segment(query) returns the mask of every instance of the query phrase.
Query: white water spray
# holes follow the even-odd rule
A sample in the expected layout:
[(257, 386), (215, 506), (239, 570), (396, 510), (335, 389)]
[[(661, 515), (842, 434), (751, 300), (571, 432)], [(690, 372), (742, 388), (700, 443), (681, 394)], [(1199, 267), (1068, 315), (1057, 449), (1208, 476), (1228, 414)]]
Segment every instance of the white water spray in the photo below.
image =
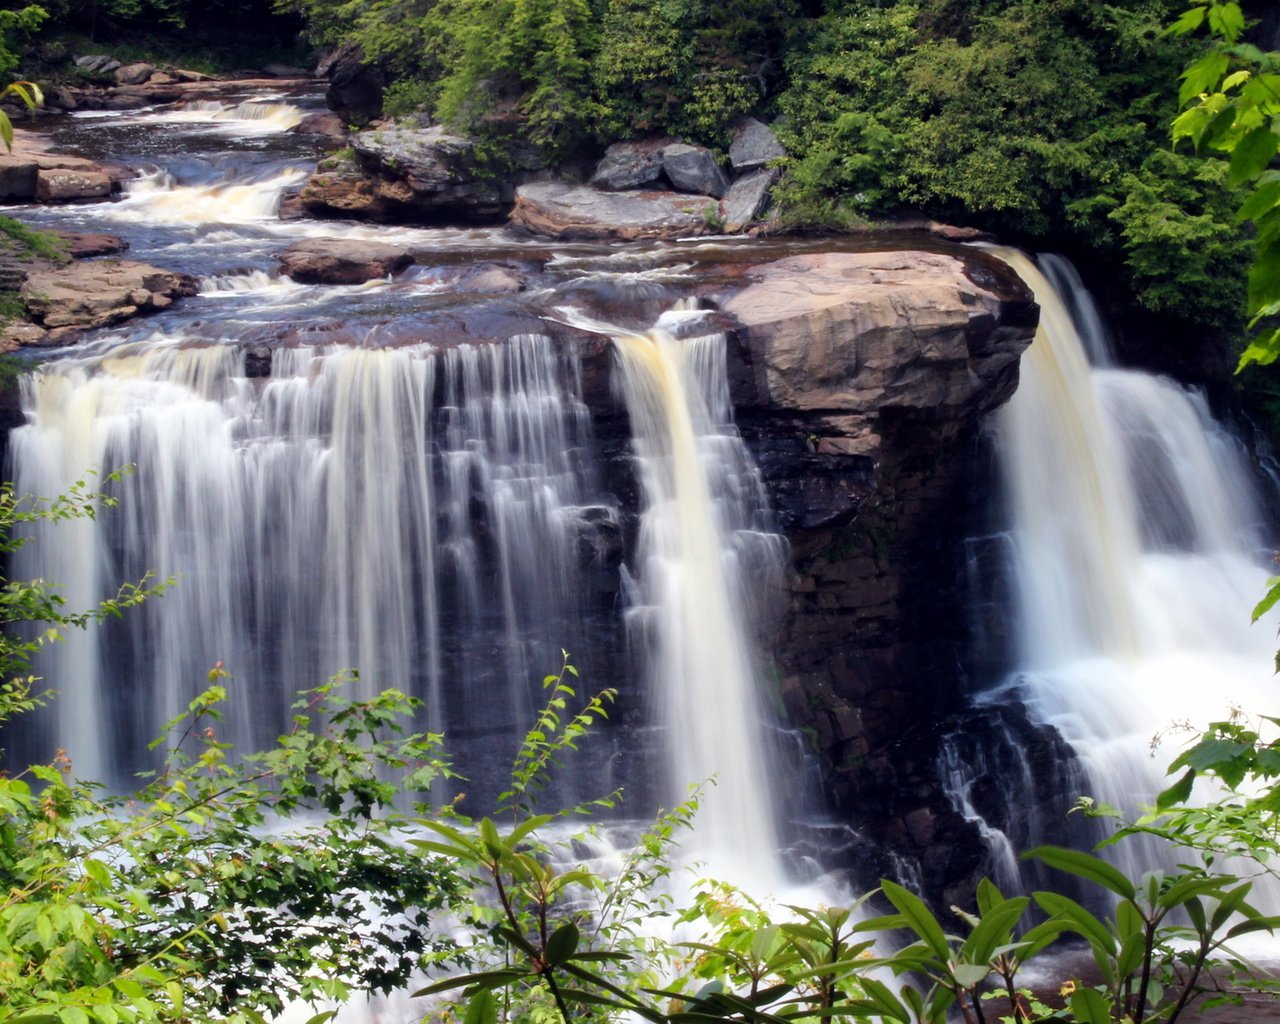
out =
[[(1042, 309), (1041, 329), (1022, 362), (1020, 389), (998, 417), (998, 440), (1013, 520), (1023, 670), (1011, 684), (1022, 691), (1034, 716), (1056, 727), (1080, 755), (1089, 777), (1090, 795), (1134, 813), (1168, 783), (1163, 770), (1178, 748), (1168, 744), (1151, 757), (1150, 739), (1177, 722), (1199, 727), (1228, 716), (1233, 708), (1274, 715), (1278, 703), (1271, 674), (1276, 632), (1266, 622), (1250, 628), (1250, 612), (1268, 576), (1259, 556), (1253, 493), (1239, 446), (1209, 415), (1202, 398), (1165, 379), (1131, 371), (1091, 367), (1075, 325), (1061, 297), (1026, 256), (1004, 250), (998, 252), (1032, 288)], [(1148, 854), (1126, 843), (1116, 849), (1130, 871), (1143, 871)]]
[(777, 864), (778, 836), (768, 746), (757, 677), (743, 611), (749, 607), (747, 572), (767, 573), (781, 565), (781, 539), (749, 521), (761, 504), (760, 482), (740, 440), (730, 426), (723, 334), (678, 341), (659, 329), (643, 335), (615, 337), (646, 501), (637, 558), (644, 604), (634, 610), (648, 655), (650, 687), (658, 700), (669, 758), (671, 799), (681, 799), (681, 787), (715, 777), (715, 785), (703, 793), (697, 823), (695, 855), (706, 856), (715, 874), (758, 891), (775, 892), (781, 879)]

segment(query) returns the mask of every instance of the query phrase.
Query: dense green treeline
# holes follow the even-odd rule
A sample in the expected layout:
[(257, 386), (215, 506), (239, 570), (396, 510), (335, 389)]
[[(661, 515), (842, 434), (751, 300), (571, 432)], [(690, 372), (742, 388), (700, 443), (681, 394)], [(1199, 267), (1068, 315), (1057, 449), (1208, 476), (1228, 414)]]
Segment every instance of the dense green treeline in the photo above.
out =
[(1201, 44), (1162, 32), (1182, 10), (1181, 0), (1142, 0), (1124, 5), (1093, 0), (1022, 0), (970, 3), (953, 0), (789, 0), (772, 4), (733, 0), (281, 0), (279, 5), (302, 15), (315, 45), (355, 43), (390, 73), (389, 113), (424, 109), (448, 124), (502, 141), (530, 142), (552, 163), (593, 153), (611, 140), (666, 131), (716, 147), (725, 146), (733, 120), (747, 113), (775, 121), (792, 155), (780, 194), (784, 214), (792, 225), (832, 227), (909, 210), (988, 228), (1004, 235), (1101, 257), (1116, 267), (1125, 288), (1148, 310), (1227, 331), (1238, 325), (1244, 299), (1241, 281), (1249, 242), (1232, 218), (1236, 202), (1221, 163), (1170, 148), (1168, 127), (1177, 109), (1173, 81)]
[(18, 51), (52, 32), (121, 31), (144, 24), (173, 36), (215, 26), (273, 23), (277, 30), (298, 29), (315, 50), (353, 43), (386, 73), (385, 111), (393, 115), (422, 111), (503, 150), (555, 165), (593, 157), (611, 141), (664, 131), (723, 150), (735, 119), (748, 113), (773, 122), (791, 154), (778, 196), (785, 224), (830, 229), (909, 211), (985, 228), (1037, 247), (1062, 249), (1113, 269), (1114, 289), (1147, 310), (1224, 336), (1238, 333), (1245, 301), (1243, 282), (1251, 243), (1233, 216), (1239, 200), (1221, 160), (1171, 146), (1169, 126), (1177, 111), (1176, 76), (1205, 42), (1163, 31), (1183, 11), (1183, 0), (977, 0), (472, 0), (50, 0), (0, 13), (9, 73), (18, 73)]

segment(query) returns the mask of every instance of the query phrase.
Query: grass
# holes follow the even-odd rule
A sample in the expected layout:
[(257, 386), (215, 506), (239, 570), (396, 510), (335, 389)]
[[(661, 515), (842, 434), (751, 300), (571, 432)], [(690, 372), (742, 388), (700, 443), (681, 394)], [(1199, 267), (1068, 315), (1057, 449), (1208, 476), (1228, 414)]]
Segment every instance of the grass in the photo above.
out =
[(66, 264), (70, 259), (65, 241), (57, 236), (34, 228), (16, 219), (0, 215), (0, 254), (22, 260), (45, 260), (58, 264)]

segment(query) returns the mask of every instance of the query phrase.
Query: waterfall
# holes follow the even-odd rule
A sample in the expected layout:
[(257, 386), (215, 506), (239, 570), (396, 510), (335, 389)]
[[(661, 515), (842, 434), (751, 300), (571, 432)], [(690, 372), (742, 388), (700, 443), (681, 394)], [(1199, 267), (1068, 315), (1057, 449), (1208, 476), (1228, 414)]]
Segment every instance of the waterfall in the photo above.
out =
[(645, 334), (615, 337), (646, 503), (637, 555), (642, 596), (632, 614), (648, 663), (649, 690), (657, 695), (668, 757), (668, 791), (673, 802), (683, 799), (686, 786), (714, 777), (715, 784), (701, 794), (694, 853), (711, 859), (717, 875), (759, 891), (776, 892), (778, 838), (768, 744), (754, 660), (741, 609), (752, 607), (750, 573), (758, 584), (783, 563), (781, 539), (754, 520), (764, 501), (759, 478), (732, 424), (725, 367), (725, 336), (718, 334), (679, 340), (658, 329)]
[[(1227, 717), (1233, 708), (1274, 715), (1274, 630), (1263, 623), (1250, 629), (1250, 612), (1267, 578), (1252, 487), (1241, 447), (1210, 415), (1202, 397), (1162, 377), (1090, 364), (1086, 352), (1106, 353), (1101, 339), (1081, 340), (1092, 319), (1074, 320), (1068, 307), (1090, 310), (1087, 295), (1062, 296), (1028, 257), (1004, 249), (998, 252), (1033, 289), (1042, 310), (1041, 327), (1022, 363), (1020, 387), (995, 424), (1015, 547), (1020, 671), (986, 700), (1023, 699), (1034, 718), (1055, 727), (1074, 748), (1087, 772), (1087, 794), (1134, 814), (1169, 782), (1163, 771), (1180, 746), (1176, 740), (1151, 753), (1152, 736), (1185, 723), (1194, 728)], [(1151, 866), (1151, 853), (1127, 842), (1113, 850), (1132, 874)], [(1059, 286), (1080, 287), (1059, 274)]]
[(146, 742), (199, 691), (213, 662), (225, 661), (240, 688), (225, 737), (248, 749), (268, 745), (285, 725), (294, 693), (350, 666), (361, 670), (360, 693), (396, 686), (427, 701), (431, 728), (449, 727), (465, 739), (488, 730), (514, 733), (530, 722), (538, 678), (584, 638), (580, 601), (590, 566), (579, 551), (612, 512), (590, 514), (594, 483), (585, 408), (577, 396), (576, 367), (543, 336), (527, 335), (496, 345), (388, 349), (302, 348), (277, 350), (270, 380), (246, 379), (243, 351), (231, 346), (152, 346), (51, 364), (26, 383), (29, 424), (11, 436), (18, 492), (56, 494), (88, 467), (137, 466), (118, 507), (91, 521), (62, 524), (23, 554), (17, 571), (65, 582), (71, 606), (88, 606), (120, 581), (151, 573), (178, 580), (172, 591), (97, 634), (76, 633), (49, 652), (42, 671), (65, 696), (53, 704), (52, 741), (74, 751), (81, 774), (121, 781), (138, 763)]

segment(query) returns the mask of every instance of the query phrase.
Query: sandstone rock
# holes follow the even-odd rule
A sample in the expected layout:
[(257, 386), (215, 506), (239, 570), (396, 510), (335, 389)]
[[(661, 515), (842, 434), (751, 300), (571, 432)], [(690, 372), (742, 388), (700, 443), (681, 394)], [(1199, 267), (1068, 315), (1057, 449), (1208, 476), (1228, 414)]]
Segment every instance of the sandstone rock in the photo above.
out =
[(172, 74), (165, 72), (157, 71), (151, 75), (148, 81), (151, 85), (162, 86), (171, 85), (176, 83), (180, 80)]
[(721, 197), (728, 191), (728, 180), (709, 149), (682, 143), (674, 143), (664, 147), (662, 151), (662, 170), (676, 191)]
[(369, 241), (327, 238), (312, 238), (293, 244), (281, 254), (281, 272), (299, 282), (313, 284), (356, 284), (393, 274), (403, 269), (413, 261), (411, 254), (403, 248)]
[(589, 185), (609, 192), (636, 188), (656, 183), (662, 174), (663, 164), (663, 148), (674, 141), (666, 137), (652, 139), (621, 142), (609, 146), (590, 179)]
[(721, 217), (726, 232), (735, 233), (741, 231), (762, 214), (769, 204), (770, 191), (780, 176), (779, 169), (762, 167), (738, 178), (730, 187), (721, 204)]
[(306, 116), (299, 124), (292, 129), (295, 133), (322, 136), (341, 142), (345, 141), (348, 135), (346, 125), (335, 113), (315, 113)]
[(116, 60), (109, 55), (100, 54), (74, 57), (74, 63), (76, 67), (88, 73), (100, 75), (110, 75), (122, 66), (121, 62)]
[(936, 221), (931, 221), (926, 225), (929, 233), (944, 240), (954, 242), (995, 241), (995, 236), (978, 228), (952, 225)]
[(102, 233), (79, 233), (56, 230), (51, 232), (67, 242), (67, 253), (76, 259), (118, 254), (129, 249), (129, 243), (118, 236)]
[(33, 199), (36, 195), (37, 179), (39, 168), (36, 160), (28, 157), (8, 155), (0, 155), (0, 198), (23, 200)]
[(604, 192), (585, 186), (575, 186), (560, 182), (540, 182), (521, 186), (516, 193), (516, 203), (511, 215), (512, 223), (538, 234), (559, 238), (671, 239), (710, 233), (718, 215), (718, 206), (711, 197), (652, 191), (628, 192)]
[(750, 269), (748, 286), (723, 297), (722, 309), (741, 324), (740, 334), (750, 351), (753, 377), (737, 398), (742, 402), (792, 410), (860, 413), (913, 412), (935, 418), (967, 412), (980, 413), (1005, 401), (1016, 385), (1017, 359), (1030, 341), (1030, 330), (998, 331), (995, 325), (1019, 319), (1034, 324), (1035, 307), (1029, 293), (1010, 272), (998, 280), (999, 271), (977, 255), (978, 274), (959, 256), (922, 252), (812, 254), (790, 257)]
[(525, 290), (527, 283), (525, 275), (518, 269), (504, 265), (484, 264), (456, 265), (432, 268), (424, 273), (418, 280), (436, 287), (445, 287), (452, 294), (513, 294)]
[(737, 123), (729, 152), (730, 163), (734, 170), (739, 172), (764, 167), (772, 160), (786, 156), (786, 151), (769, 127), (754, 118), (745, 118)]
[(33, 269), (20, 292), (32, 316), (46, 328), (94, 328), (108, 326), (137, 314), (163, 308), (175, 297), (196, 295), (198, 281), (190, 275), (166, 271), (144, 263), (117, 259), (75, 263), (59, 268)]
[(153, 65), (143, 62), (137, 62), (117, 68), (113, 73), (115, 81), (122, 85), (138, 85), (148, 82), (157, 70)]
[(112, 184), (110, 176), (99, 171), (56, 168), (37, 171), (36, 198), (44, 202), (64, 202), (105, 197), (111, 194)]
[(168, 73), (175, 81), (188, 83), (193, 82), (205, 82), (212, 81), (212, 76), (196, 71), (185, 69), (179, 69), (175, 68), (170, 70)]
[(48, 332), (38, 325), (24, 321), (10, 321), (0, 325), (0, 352), (11, 353), (22, 347), (39, 347), (47, 344)]

